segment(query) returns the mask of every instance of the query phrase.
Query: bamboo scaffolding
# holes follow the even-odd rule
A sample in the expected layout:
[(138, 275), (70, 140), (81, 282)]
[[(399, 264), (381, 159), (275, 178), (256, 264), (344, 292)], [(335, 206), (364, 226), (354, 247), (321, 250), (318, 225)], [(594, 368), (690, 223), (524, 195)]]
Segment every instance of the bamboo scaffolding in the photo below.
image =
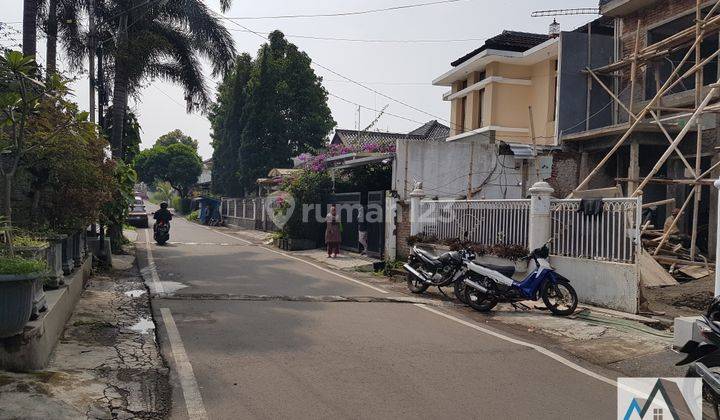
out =
[[(702, 0), (696, 0), (695, 9), (695, 24), (659, 42), (640, 48), (641, 21), (638, 20), (635, 35), (634, 49), (631, 56), (606, 66), (594, 69), (586, 69), (591, 78), (628, 114), (629, 127), (599, 163), (588, 173), (569, 197), (586, 187), (591, 179), (598, 174), (610, 159), (629, 138), (641, 123), (646, 121), (648, 114), (669, 142), (668, 147), (649, 172), (638, 185), (636, 177), (617, 178), (618, 181), (627, 181), (633, 190), (629, 197), (640, 196), (648, 183), (654, 183), (693, 186), (690, 191), (679, 213), (673, 220), (670, 227), (663, 235), (653, 255), (658, 255), (681, 217), (693, 201), (690, 260), (695, 261), (701, 192), (702, 186), (711, 185), (712, 180), (703, 179), (720, 165), (720, 161), (714, 164), (709, 169), (702, 173), (702, 147), (703, 127), (699, 118), (704, 112), (716, 112), (715, 103), (709, 104), (720, 92), (720, 77), (716, 83), (709, 85), (710, 90), (703, 96), (703, 67), (720, 55), (720, 49), (716, 49), (709, 57), (703, 59), (701, 44), (705, 37), (720, 30), (720, 16), (714, 16), (720, 5), (720, 0), (714, 2), (707, 15), (703, 19)], [(661, 86), (656, 76), (656, 94), (638, 113), (634, 113), (636, 81), (639, 68), (648, 65), (653, 58), (659, 57), (690, 45), (679, 64), (675, 67)], [(694, 108), (662, 107), (662, 98), (678, 84), (691, 75), (695, 78), (695, 97)], [(630, 97), (628, 106), (599, 78), (600, 73), (612, 73), (630, 65)], [(694, 179), (661, 179), (655, 177), (673, 153), (677, 155)], [(678, 148), (693, 127), (696, 127), (695, 159), (693, 166)], [(674, 138), (669, 134), (663, 122), (688, 117), (690, 118)], [(657, 113), (661, 111), (690, 113), (682, 116), (674, 115), (661, 119)], [(687, 71), (681, 72), (682, 68), (694, 54), (694, 65)], [(635, 163), (631, 161), (630, 168)]]

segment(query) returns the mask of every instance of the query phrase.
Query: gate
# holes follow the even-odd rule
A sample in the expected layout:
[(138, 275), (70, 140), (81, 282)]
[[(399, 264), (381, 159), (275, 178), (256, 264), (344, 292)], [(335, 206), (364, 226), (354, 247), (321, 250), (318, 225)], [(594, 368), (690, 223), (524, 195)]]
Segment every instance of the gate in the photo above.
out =
[(373, 191), (368, 193), (368, 203), (365, 210), (365, 220), (367, 228), (368, 237), (367, 242), (368, 242), (367, 255), (376, 258), (382, 258), (384, 248), (385, 236), (385, 191)]
[(331, 195), (330, 204), (336, 204), (337, 208), (337, 213), (340, 218), (342, 224), (341, 241), (341, 248), (350, 251), (359, 252), (358, 233), (358, 221), (362, 207), (361, 202), (361, 193), (356, 192), (352, 193), (342, 193)]

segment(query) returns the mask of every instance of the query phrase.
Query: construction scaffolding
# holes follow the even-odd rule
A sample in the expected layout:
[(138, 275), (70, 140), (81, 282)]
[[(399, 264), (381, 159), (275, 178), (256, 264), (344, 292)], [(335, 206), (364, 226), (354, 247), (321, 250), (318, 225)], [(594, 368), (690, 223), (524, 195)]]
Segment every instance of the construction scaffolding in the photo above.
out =
[[(715, 101), (720, 90), (720, 78), (706, 87), (710, 90), (703, 90), (703, 68), (720, 55), (719, 48), (706, 57), (702, 57), (701, 43), (708, 37), (720, 31), (720, 0), (710, 7), (697, 0), (695, 10), (695, 24), (653, 44), (640, 48), (641, 22), (638, 18), (633, 51), (630, 55), (608, 65), (594, 69), (586, 68), (588, 80), (603, 89), (628, 116), (627, 129), (605, 156), (579, 184), (569, 197), (578, 196), (624, 144), (630, 140), (630, 165), (627, 178), (621, 179), (628, 183), (627, 197), (636, 197), (643, 194), (643, 189), (650, 183), (689, 185), (693, 187), (672, 223), (671, 228), (664, 231), (660, 237), (652, 239), (653, 254), (658, 261), (668, 261), (666, 244), (673, 229), (690, 207), (692, 212), (692, 227), (689, 253), (683, 261), (691, 265), (703, 256), (698, 256), (697, 249), (701, 188), (711, 188), (714, 180), (706, 178), (720, 165), (718, 161), (702, 173), (701, 166), (703, 127), (701, 115), (720, 111), (720, 102)], [(668, 143), (666, 149), (646, 176), (640, 178), (638, 144), (630, 139), (638, 127), (649, 124), (655, 124)], [(662, 107), (663, 98), (684, 80), (691, 77), (695, 79), (694, 106), (684, 108)], [(644, 69), (646, 75), (654, 69), (656, 94), (639, 112), (634, 112), (638, 74)], [(677, 155), (691, 177), (687, 179), (661, 179), (655, 177), (672, 154)], [(652, 64), (684, 49), (688, 48), (679, 64), (675, 66), (665, 81), (660, 84), (657, 67)], [(693, 127), (696, 131), (695, 158), (694, 162), (689, 161), (679, 147)], [(629, 76), (630, 97), (627, 104), (618, 96), (619, 81)], [(674, 137), (668, 128), (668, 122), (686, 118), (687, 122)], [(609, 86), (600, 77), (611, 78), (616, 82)], [(682, 70), (688, 63), (693, 64), (688, 70)], [(675, 200), (664, 200), (660, 206)]]

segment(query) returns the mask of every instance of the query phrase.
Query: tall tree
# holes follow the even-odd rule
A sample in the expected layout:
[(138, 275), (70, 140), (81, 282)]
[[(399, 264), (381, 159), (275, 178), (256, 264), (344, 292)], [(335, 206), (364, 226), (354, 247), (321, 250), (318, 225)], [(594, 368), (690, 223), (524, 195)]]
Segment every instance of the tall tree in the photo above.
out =
[[(139, 122), (135, 113), (130, 110), (126, 111), (123, 127), (123, 138), (122, 142), (123, 148), (123, 156), (126, 161), (131, 162), (140, 151), (141, 137), (141, 128)], [(112, 106), (110, 106), (105, 113), (105, 121), (110, 121), (104, 129), (106, 137), (109, 138), (112, 131), (112, 120), (109, 118), (112, 113)]]
[[(244, 91), (233, 85), (233, 94), (242, 98), (243, 106), (240, 120), (231, 126), (229, 118), (213, 119), (214, 143), (221, 147), (229, 147), (226, 138), (234, 139), (239, 135), (236, 171), (230, 175), (226, 173), (218, 176), (235, 176), (242, 189), (246, 192), (253, 191), (257, 178), (266, 176), (272, 167), (290, 167), (292, 157), (322, 147), (330, 130), (335, 126), (327, 101), (327, 92), (322, 85), (322, 79), (313, 72), (309, 56), (287, 41), (281, 31), (275, 31), (269, 35), (269, 42), (261, 47), (257, 58), (252, 64), (251, 74)], [(232, 104), (226, 99), (231, 85), (231, 73), (220, 86), (213, 116), (228, 115)], [(214, 163), (213, 172), (225, 170), (222, 165), (218, 166)]]
[(181, 198), (187, 198), (191, 187), (196, 183), (202, 171), (202, 160), (192, 147), (184, 144), (176, 143), (169, 146), (157, 146), (140, 152), (134, 161), (134, 166), (140, 179), (148, 184), (158, 181), (168, 182), (173, 188), (177, 190)]
[(158, 138), (155, 143), (155, 146), (168, 146), (172, 144), (184, 144), (189, 146), (196, 150), (197, 150), (198, 146), (198, 141), (194, 139), (190, 136), (186, 135), (179, 129), (176, 129), (163, 135)]
[[(177, 83), (184, 88), (188, 111), (206, 107), (209, 102), (207, 88), (200, 61), (201, 57), (207, 58), (212, 66), (213, 75), (224, 73), (231, 65), (235, 53), (232, 38), (217, 16), (200, 0), (157, 1), (125, 1), (115, 0), (109, 18), (112, 22), (109, 26), (116, 29), (112, 41), (104, 46), (111, 50), (114, 61), (112, 132), (111, 141), (114, 158), (122, 158), (122, 141), (123, 125), (129, 94), (147, 78), (161, 78)], [(223, 12), (230, 5), (228, 0), (220, 2)]]
[(244, 121), (243, 115), (247, 100), (248, 90), (248, 83), (251, 76), (253, 63), (250, 54), (243, 54), (238, 56), (232, 69), (218, 86), (216, 101), (210, 108), (209, 118), (211, 122), (213, 154), (212, 191), (218, 194), (228, 196), (237, 196), (243, 193), (237, 174), (239, 169), (239, 150)]

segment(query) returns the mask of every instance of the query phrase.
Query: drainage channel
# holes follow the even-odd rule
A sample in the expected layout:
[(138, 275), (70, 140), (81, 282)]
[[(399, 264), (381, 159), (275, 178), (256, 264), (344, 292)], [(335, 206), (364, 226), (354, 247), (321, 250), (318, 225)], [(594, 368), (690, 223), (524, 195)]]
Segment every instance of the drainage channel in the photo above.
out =
[(153, 296), (157, 299), (193, 301), (251, 301), (266, 302), (271, 301), (304, 302), (341, 303), (394, 303), (417, 304), (424, 304), (436, 306), (446, 306), (441, 302), (435, 301), (428, 299), (398, 296), (398, 297), (353, 296), (335, 296), (331, 295), (311, 296), (257, 295), (215, 294), (203, 294), (199, 293), (179, 294), (161, 294)]

